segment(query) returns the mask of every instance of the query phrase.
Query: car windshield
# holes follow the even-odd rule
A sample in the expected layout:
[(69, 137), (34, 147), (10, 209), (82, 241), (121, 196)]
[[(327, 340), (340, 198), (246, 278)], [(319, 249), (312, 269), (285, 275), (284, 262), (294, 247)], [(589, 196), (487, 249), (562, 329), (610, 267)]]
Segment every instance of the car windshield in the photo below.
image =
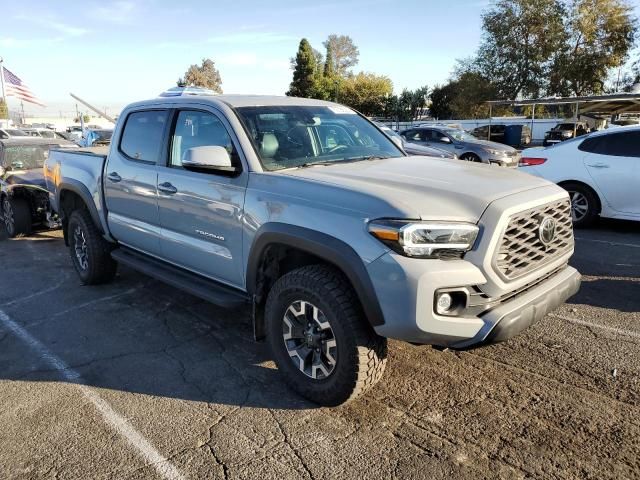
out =
[(97, 141), (110, 141), (112, 136), (113, 131), (111, 130), (94, 130), (95, 135), (96, 133)]
[(346, 106), (270, 106), (240, 107), (236, 110), (254, 144), (257, 153), (265, 169), (270, 171), (288, 168), (304, 167), (316, 164), (328, 164), (346, 161), (352, 161), (403, 156), (404, 154), (391, 140), (368, 121)]
[(5, 130), (9, 135), (14, 136), (28, 136), (26, 133), (20, 130), (10, 129), (6, 130)]
[(574, 128), (574, 124), (568, 123), (564, 123), (556, 126), (555, 129), (560, 130), (573, 130)]
[(477, 138), (463, 130), (455, 129), (448, 129), (444, 131), (444, 132), (458, 141), (475, 141), (478, 139)]
[(11, 146), (5, 147), (4, 166), (5, 168), (13, 170), (26, 170), (42, 168), (47, 157), (48, 157), (50, 145), (22, 145), (20, 146)]

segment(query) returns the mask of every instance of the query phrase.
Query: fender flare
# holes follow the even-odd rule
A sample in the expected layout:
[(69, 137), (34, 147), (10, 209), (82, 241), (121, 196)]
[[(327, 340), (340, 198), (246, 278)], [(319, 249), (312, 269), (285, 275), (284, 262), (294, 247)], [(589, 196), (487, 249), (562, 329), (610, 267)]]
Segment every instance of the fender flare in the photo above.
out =
[(365, 265), (361, 258), (351, 246), (340, 240), (327, 234), (306, 228), (277, 222), (263, 224), (256, 233), (248, 258), (247, 266), (246, 287), (249, 294), (254, 295), (256, 288), (258, 271), (264, 252), (269, 245), (280, 244), (292, 247), (309, 253), (316, 256), (340, 269), (348, 279), (356, 292), (369, 323), (373, 326), (379, 326), (384, 324), (384, 317), (373, 286)]
[(94, 223), (101, 233), (105, 235), (105, 232), (98, 212), (92, 197), (85, 185), (78, 181), (73, 179), (67, 179), (66, 181), (58, 185), (56, 189), (56, 205), (58, 209), (58, 213), (61, 217), (63, 213), (61, 210), (61, 196), (64, 191), (69, 191), (78, 195), (86, 206)]

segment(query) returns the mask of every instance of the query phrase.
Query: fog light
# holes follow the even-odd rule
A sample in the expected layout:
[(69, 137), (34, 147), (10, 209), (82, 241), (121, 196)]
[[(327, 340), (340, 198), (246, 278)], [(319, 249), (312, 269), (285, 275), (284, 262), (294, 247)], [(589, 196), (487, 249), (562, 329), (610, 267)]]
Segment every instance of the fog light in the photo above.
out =
[(442, 293), (437, 297), (436, 312), (439, 314), (446, 314), (450, 310), (452, 306), (453, 300), (451, 295), (447, 293)]

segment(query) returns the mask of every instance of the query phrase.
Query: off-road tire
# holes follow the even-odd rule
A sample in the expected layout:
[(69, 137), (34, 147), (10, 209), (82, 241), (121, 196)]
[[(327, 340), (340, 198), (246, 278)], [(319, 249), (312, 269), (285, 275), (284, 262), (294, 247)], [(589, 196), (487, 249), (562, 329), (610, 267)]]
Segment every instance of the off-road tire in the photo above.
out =
[[(107, 283), (114, 278), (117, 270), (117, 263), (111, 256), (112, 245), (103, 238), (100, 232), (94, 223), (88, 211), (84, 209), (74, 210), (69, 219), (68, 226), (68, 234), (70, 255), (74, 266), (81, 280), (82, 284), (87, 285), (94, 285)], [(83, 268), (76, 252), (75, 234), (78, 228), (84, 236), (84, 242), (86, 245), (86, 267)]]
[(599, 216), (599, 208), (600, 204), (596, 193), (588, 187), (579, 183), (568, 182), (560, 185), (569, 193), (573, 210), (574, 195), (579, 194), (587, 203), (587, 211), (581, 218), (573, 221), (574, 228), (585, 228), (593, 225)]
[[(32, 230), (31, 209), (26, 199), (5, 197), (2, 202), (1, 208), (2, 212), (2, 220), (4, 224), (9, 238), (14, 238), (30, 234)], [(8, 224), (5, 221), (5, 211), (8, 206), (10, 210), (10, 214), (12, 218), (12, 222)]]
[[(289, 272), (276, 281), (268, 295), (265, 311), (267, 340), (277, 366), (289, 386), (307, 399), (324, 406), (335, 406), (354, 400), (378, 382), (383, 375), (387, 357), (387, 340), (375, 333), (365, 318), (360, 304), (352, 287), (343, 275), (334, 268), (324, 265), (310, 265)], [(322, 379), (314, 379), (304, 374), (294, 363), (288, 353), (283, 336), (284, 315), (291, 304), (301, 300), (313, 304), (321, 310), (330, 324), (336, 341), (337, 357), (334, 368), (330, 375)]]

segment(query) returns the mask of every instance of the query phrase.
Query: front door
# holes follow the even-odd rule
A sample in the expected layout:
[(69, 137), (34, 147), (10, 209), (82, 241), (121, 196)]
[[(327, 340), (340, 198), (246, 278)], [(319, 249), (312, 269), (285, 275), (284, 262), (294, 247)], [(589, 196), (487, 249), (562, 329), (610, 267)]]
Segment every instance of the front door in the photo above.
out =
[[(242, 286), (244, 282), (242, 254), (242, 215), (248, 175), (247, 169), (242, 167), (236, 148), (229, 134), (230, 130), (221, 117), (210, 111), (190, 110), (177, 111), (171, 138), (170, 151), (167, 165), (158, 168), (158, 208), (160, 219), (162, 256), (165, 260), (192, 271), (234, 286)], [(232, 175), (224, 172), (202, 171), (190, 171), (182, 167), (182, 159), (189, 148), (214, 145), (226, 147), (239, 172)]]
[(117, 148), (112, 148), (107, 161), (106, 175), (103, 181), (109, 228), (114, 237), (123, 244), (156, 256), (160, 253), (160, 234), (156, 187), (157, 183), (157, 163), (162, 152), (168, 119), (168, 110), (145, 110), (128, 113)]

